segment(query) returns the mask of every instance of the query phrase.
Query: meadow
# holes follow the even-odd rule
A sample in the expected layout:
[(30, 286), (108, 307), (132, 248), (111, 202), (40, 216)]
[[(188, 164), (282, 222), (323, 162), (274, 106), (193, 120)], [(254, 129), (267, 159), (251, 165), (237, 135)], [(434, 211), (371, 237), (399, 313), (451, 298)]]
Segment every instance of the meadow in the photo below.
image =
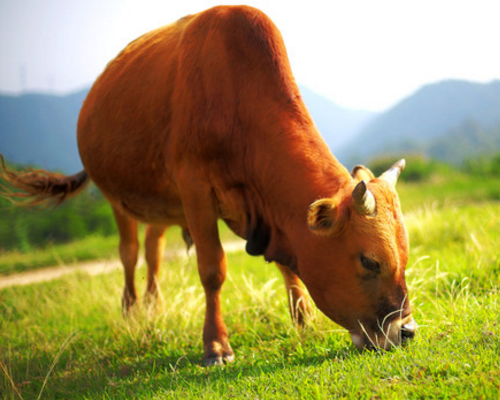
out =
[[(307, 326), (298, 329), (291, 323), (284, 286), (280, 273), (273, 265), (241, 252), (228, 253), (229, 271), (223, 290), (223, 309), (237, 361), (223, 367), (201, 367), (204, 295), (197, 273), (195, 256), (165, 259), (160, 277), (163, 299), (161, 311), (153, 310), (141, 304), (128, 319), (122, 318), (120, 303), (123, 279), (121, 270), (95, 276), (78, 273), (46, 283), (0, 289), (0, 399), (230, 399), (277, 399), (288, 398), (325, 399), (343, 398), (350, 399), (491, 399), (500, 398), (500, 178), (487, 175), (439, 174), (420, 181), (399, 183), (398, 188), (410, 236), (411, 254), (406, 275), (415, 318), (420, 326), (417, 338), (407, 346), (387, 352), (360, 352), (354, 348), (346, 331), (315, 310)], [(136, 282), (144, 284), (145, 267), (140, 267)], [(173, 232), (170, 244), (180, 246), (177, 232)], [(9, 251), (0, 257), (8, 265), (13, 253)], [(64, 251), (54, 246), (40, 252)], [(107, 236), (110, 250), (116, 236)], [(18, 252), (19, 259), (33, 255)], [(19, 270), (29, 269), (29, 260)], [(73, 242), (64, 246), (80, 246)], [(226, 241), (232, 238), (225, 232)]]

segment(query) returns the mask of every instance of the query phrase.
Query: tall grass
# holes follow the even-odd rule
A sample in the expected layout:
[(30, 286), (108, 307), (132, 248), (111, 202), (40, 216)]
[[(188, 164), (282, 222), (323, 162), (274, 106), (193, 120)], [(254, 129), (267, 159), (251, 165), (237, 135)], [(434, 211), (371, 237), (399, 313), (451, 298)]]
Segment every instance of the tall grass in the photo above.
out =
[[(446, 200), (411, 206), (406, 215), (412, 247), (407, 277), (415, 317), (421, 326), (417, 339), (406, 347), (387, 352), (357, 352), (345, 331), (315, 310), (308, 327), (297, 329), (291, 324), (281, 276), (274, 266), (240, 252), (229, 254), (229, 275), (223, 289), (223, 308), (236, 358), (235, 363), (221, 368), (201, 367), (204, 296), (197, 274), (195, 258), (171, 260), (163, 265), (160, 281), (164, 299), (161, 311), (155, 311), (141, 304), (128, 319), (121, 318), (120, 301), (123, 277), (120, 271), (100, 276), (72, 275), (47, 283), (0, 290), (0, 394), (7, 399), (67, 398), (78, 399), (113, 399), (134, 398), (149, 399), (220, 398), (265, 399), (298, 398), (330, 399), (425, 398), (491, 399), (500, 397), (500, 339), (499, 316), (500, 260), (498, 255), (500, 216), (500, 203)], [(143, 268), (138, 271), (137, 284), (145, 284)]]

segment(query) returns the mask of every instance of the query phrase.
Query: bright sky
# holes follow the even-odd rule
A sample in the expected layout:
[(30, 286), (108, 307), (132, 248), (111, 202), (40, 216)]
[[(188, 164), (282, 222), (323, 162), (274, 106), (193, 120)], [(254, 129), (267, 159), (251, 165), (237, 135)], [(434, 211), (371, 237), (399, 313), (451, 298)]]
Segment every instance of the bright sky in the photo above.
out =
[[(296, 79), (301, 84), (345, 107), (378, 110), (387, 109), (425, 84), (451, 78), (485, 82), (500, 78), (500, 2), (496, 0), (299, 0), (247, 0), (247, 4), (260, 8), (271, 18), (282, 32)], [(220, 3), (215, 1), (187, 0), (0, 0), (0, 92), (17, 93), (23, 90), (66, 93), (90, 86), (106, 65), (125, 45), (143, 33), (176, 20), (184, 15), (197, 12)], [(242, 2), (223, 1), (223, 4), (238, 4)]]

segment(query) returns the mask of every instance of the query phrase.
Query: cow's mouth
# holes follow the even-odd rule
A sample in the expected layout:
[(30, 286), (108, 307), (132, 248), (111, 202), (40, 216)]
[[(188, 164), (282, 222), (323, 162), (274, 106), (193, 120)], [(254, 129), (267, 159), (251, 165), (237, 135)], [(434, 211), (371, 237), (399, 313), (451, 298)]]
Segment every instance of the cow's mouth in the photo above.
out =
[(418, 326), (413, 317), (409, 316), (403, 319), (398, 319), (391, 322), (383, 330), (380, 326), (377, 330), (369, 329), (360, 322), (360, 329), (355, 331), (350, 331), (351, 339), (354, 345), (360, 350), (364, 349), (371, 350), (377, 349), (388, 350), (396, 346), (404, 345), (414, 338), (418, 329)]

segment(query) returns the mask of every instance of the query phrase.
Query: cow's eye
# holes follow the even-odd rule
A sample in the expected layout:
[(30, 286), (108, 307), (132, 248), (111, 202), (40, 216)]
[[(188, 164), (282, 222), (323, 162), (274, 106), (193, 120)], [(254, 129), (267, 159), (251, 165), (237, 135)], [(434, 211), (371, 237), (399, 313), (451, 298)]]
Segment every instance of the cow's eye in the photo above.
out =
[(372, 272), (379, 273), (380, 273), (380, 264), (376, 261), (362, 255), (360, 258), (361, 263), (364, 268)]

